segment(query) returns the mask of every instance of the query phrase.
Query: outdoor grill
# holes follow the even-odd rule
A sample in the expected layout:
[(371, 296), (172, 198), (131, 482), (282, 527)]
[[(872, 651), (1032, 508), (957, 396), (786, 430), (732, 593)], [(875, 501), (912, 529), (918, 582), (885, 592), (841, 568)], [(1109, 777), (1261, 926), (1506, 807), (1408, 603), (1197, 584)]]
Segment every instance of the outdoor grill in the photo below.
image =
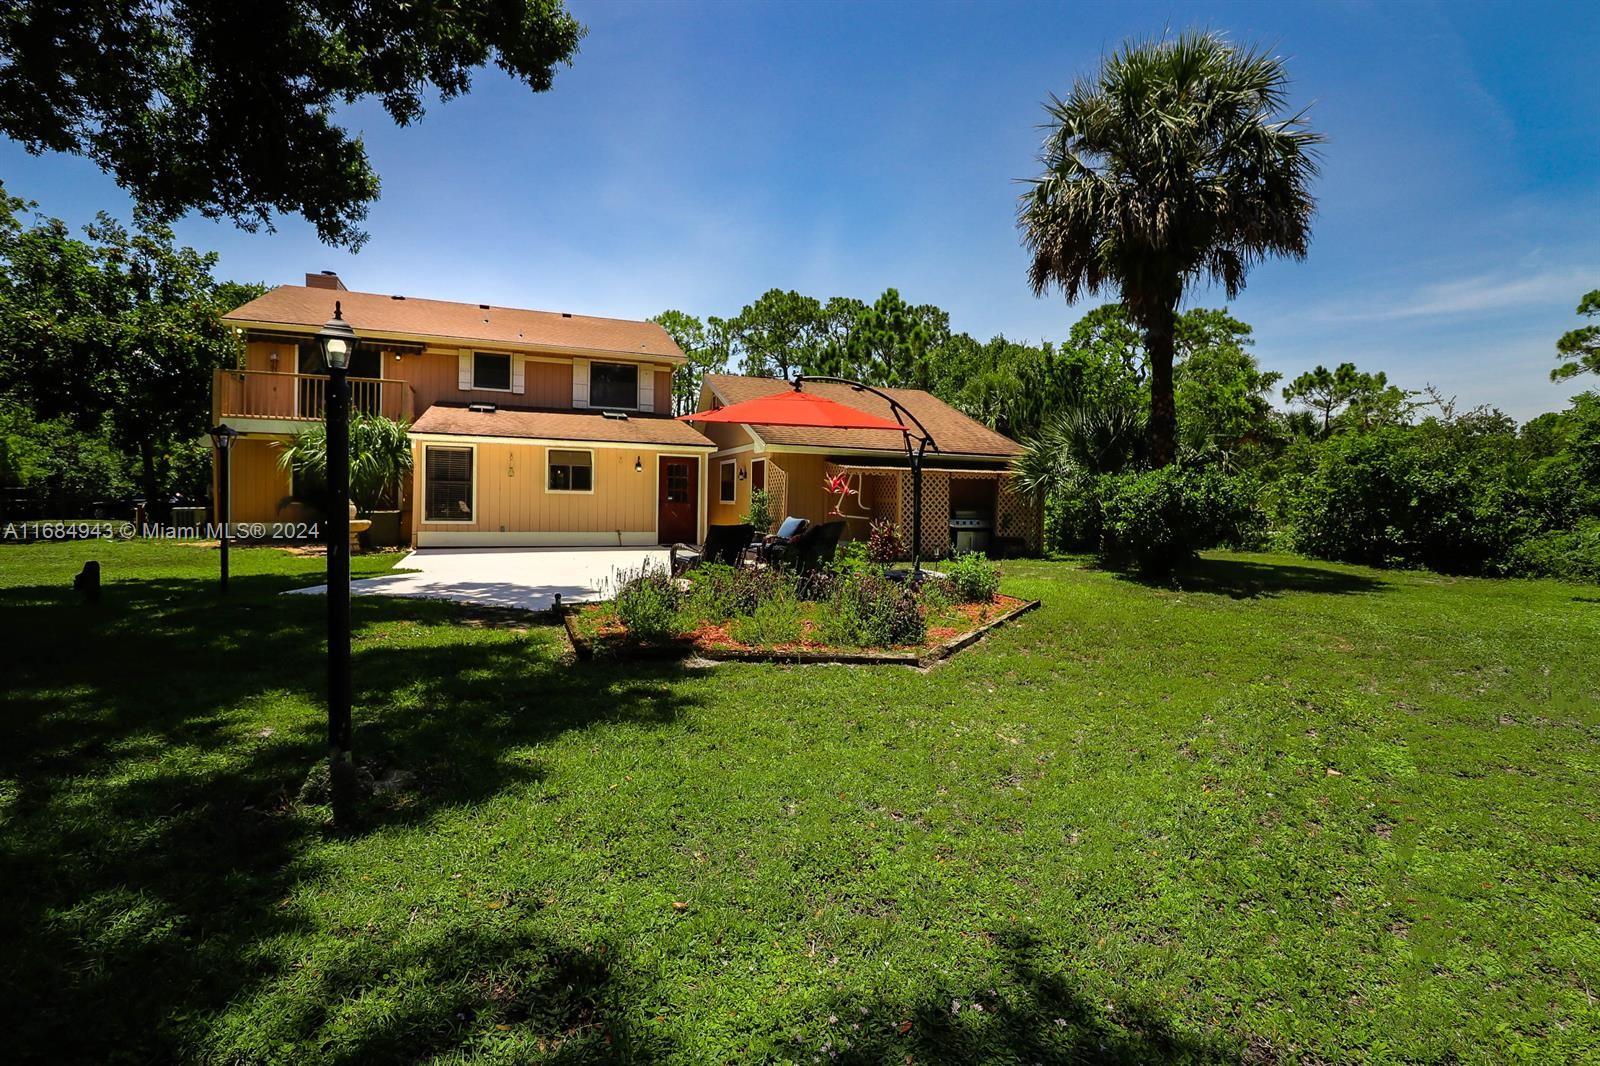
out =
[(979, 509), (960, 509), (953, 511), (949, 523), (952, 552), (985, 551), (989, 549), (993, 528), (993, 520), (991, 512)]

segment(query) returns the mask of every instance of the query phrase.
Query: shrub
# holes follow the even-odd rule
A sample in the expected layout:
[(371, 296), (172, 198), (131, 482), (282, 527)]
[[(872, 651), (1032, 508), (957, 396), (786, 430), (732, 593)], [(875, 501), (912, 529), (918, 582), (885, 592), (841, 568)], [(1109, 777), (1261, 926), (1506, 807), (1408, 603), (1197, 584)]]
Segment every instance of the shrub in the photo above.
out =
[(1142, 473), (1104, 476), (1095, 483), (1100, 501), (1103, 553), (1113, 564), (1128, 565), (1148, 575), (1163, 575), (1194, 556), (1200, 549), (1241, 541), (1260, 525), (1256, 486), (1252, 479), (1229, 477), (1215, 470), (1199, 470), (1173, 466)]
[(1520, 576), (1560, 578), (1571, 581), (1600, 582), (1600, 519), (1585, 519), (1579, 521), (1575, 529), (1550, 531), (1532, 536), (1515, 545), (1509, 553), (1504, 569), (1506, 573)]
[(878, 519), (871, 523), (867, 545), (867, 556), (872, 562), (883, 564), (891, 563), (903, 557), (903, 548), (897, 525), (888, 519)]
[(1000, 570), (982, 552), (966, 552), (958, 555), (942, 567), (951, 593), (960, 602), (990, 602), (999, 594)]
[(791, 589), (784, 588), (761, 601), (750, 614), (734, 620), (729, 628), (730, 635), (743, 643), (768, 646), (795, 643), (800, 639), (802, 632), (799, 604)]
[(772, 530), (774, 523), (774, 517), (771, 506), (771, 494), (765, 489), (751, 492), (749, 509), (742, 521), (752, 526), (757, 534), (766, 534)]
[(1380, 566), (1395, 565), (1423, 566), (1448, 573), (1479, 573), (1495, 568), (1516, 542), (1532, 532), (1522, 492), (1513, 482), (1502, 460), (1446, 429), (1395, 428), (1336, 436), (1322, 443), (1287, 494), (1286, 507), (1295, 549), (1319, 557)]
[(618, 617), (632, 637), (642, 640), (661, 639), (675, 635), (680, 630), (678, 614), (681, 597), (677, 585), (664, 569), (644, 567), (636, 571), (619, 571), (615, 577), (617, 588), (614, 605)]
[(926, 624), (915, 592), (908, 583), (893, 581), (880, 571), (860, 570), (842, 573), (822, 622), (823, 637), (830, 643), (839, 645), (881, 647), (919, 643), (926, 637)]
[(686, 601), (686, 610), (697, 618), (715, 623), (751, 615), (763, 601), (778, 595), (794, 595), (794, 577), (779, 569), (734, 568), (716, 564), (706, 564), (691, 571), (690, 588)]

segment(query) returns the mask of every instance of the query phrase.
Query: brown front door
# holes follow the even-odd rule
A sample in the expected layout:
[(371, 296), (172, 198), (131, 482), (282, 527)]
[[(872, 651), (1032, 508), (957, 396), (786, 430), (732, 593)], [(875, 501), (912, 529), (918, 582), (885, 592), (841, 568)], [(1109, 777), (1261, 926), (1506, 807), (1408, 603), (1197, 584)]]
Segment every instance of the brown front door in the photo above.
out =
[(698, 461), (691, 458), (662, 457), (659, 461), (658, 522), (658, 538), (661, 543), (697, 543)]

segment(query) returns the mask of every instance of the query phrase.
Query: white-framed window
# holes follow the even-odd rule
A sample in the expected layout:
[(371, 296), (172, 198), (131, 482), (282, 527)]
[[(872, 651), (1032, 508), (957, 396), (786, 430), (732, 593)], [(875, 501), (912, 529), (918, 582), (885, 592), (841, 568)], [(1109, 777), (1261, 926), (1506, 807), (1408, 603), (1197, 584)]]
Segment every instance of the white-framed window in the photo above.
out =
[(722, 460), (719, 467), (719, 502), (726, 504), (736, 503), (737, 459)]
[(424, 521), (471, 523), (474, 519), (475, 503), (474, 480), (474, 450), (470, 447), (458, 447), (426, 445), (424, 451)]
[(593, 407), (637, 409), (639, 398), (639, 366), (631, 364), (591, 362), (589, 369), (589, 405)]
[(479, 390), (502, 391), (511, 391), (512, 385), (511, 355), (503, 353), (474, 352), (472, 362), (472, 388)]
[(593, 489), (593, 452), (588, 450), (560, 449), (550, 448), (547, 452), (547, 492), (591, 493)]

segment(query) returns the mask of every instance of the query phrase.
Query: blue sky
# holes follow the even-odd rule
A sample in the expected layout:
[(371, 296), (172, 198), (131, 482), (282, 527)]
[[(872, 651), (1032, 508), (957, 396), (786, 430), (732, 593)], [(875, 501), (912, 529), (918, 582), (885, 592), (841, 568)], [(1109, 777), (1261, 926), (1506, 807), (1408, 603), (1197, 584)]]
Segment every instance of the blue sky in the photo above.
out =
[[(1555, 337), (1574, 324), (1578, 296), (1600, 285), (1600, 23), (1578, 4), (867, 4), (605, 4), (571, 0), (590, 31), (575, 64), (539, 95), (485, 71), (471, 97), (432, 108), (422, 124), (399, 131), (374, 106), (356, 106), (345, 117), (364, 137), (385, 185), (367, 225), (372, 239), (356, 256), (324, 247), (297, 218), (255, 236), (197, 218), (179, 224), (185, 242), (222, 252), (221, 273), (243, 280), (296, 281), (306, 270), (337, 269), (352, 288), (637, 318), (669, 308), (726, 316), (771, 286), (872, 299), (887, 286), (949, 310), (953, 327), (983, 338), (1061, 339), (1085, 307), (1031, 295), (1013, 219), (1019, 180), (1035, 173), (1042, 102), (1126, 38), (1197, 25), (1270, 46), (1289, 60), (1294, 96), (1328, 138), (1310, 259), (1259, 267), (1233, 310), (1255, 326), (1261, 362), (1286, 373), (1349, 359), (1410, 388), (1433, 382), (1466, 404), (1491, 403), (1520, 418), (1558, 407), (1581, 386), (1549, 384)], [(75, 224), (104, 209), (126, 216), (128, 198), (86, 161), (32, 156), (0, 141), (0, 172), (10, 189)], [(1221, 294), (1200, 290), (1189, 303), (1215, 307)]]

